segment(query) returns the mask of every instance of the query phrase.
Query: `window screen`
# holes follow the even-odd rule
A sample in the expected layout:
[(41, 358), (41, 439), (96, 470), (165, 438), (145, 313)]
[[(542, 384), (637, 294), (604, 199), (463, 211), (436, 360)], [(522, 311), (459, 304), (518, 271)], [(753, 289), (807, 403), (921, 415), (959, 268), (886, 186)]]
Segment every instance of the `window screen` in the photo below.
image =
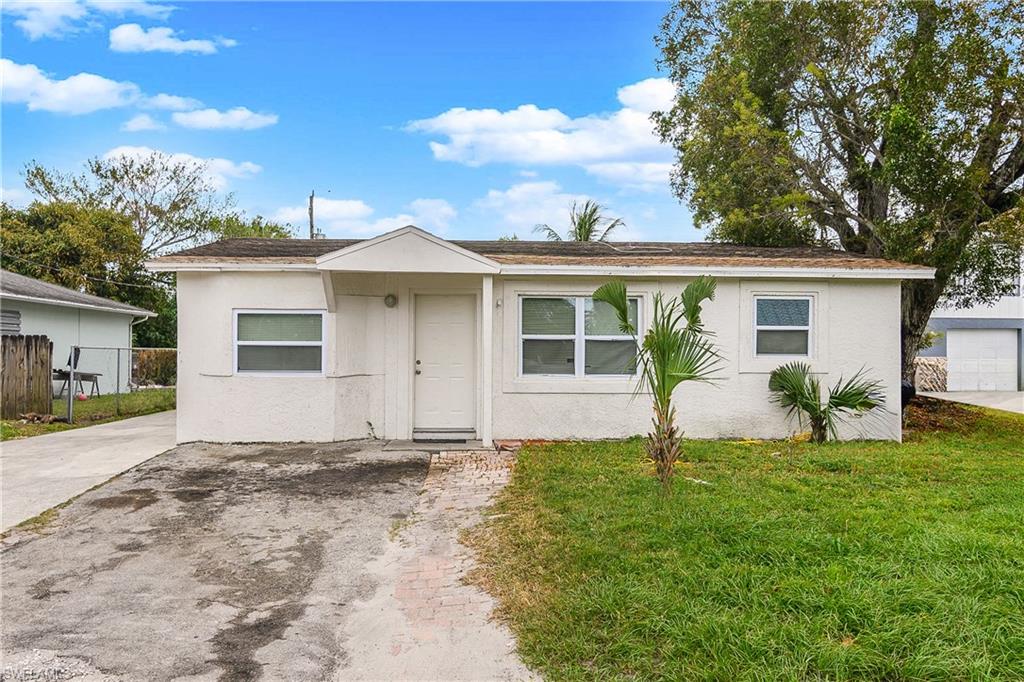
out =
[(249, 373), (318, 373), (322, 372), (323, 340), (323, 318), (321, 313), (284, 313), (270, 312), (246, 313), (238, 312), (236, 326), (236, 345), (237, 371)]
[(755, 355), (766, 355), (808, 356), (810, 347), (811, 298), (807, 297), (786, 298), (782, 297), (756, 297), (755, 302)]

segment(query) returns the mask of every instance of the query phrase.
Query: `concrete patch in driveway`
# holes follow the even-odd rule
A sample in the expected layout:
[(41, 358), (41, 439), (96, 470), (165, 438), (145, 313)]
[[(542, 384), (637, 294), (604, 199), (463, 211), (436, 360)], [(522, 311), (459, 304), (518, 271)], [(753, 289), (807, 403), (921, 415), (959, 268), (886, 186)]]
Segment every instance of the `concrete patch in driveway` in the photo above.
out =
[(132, 469), (110, 483), (83, 495), (66, 508), (47, 534), (4, 549), (2, 647), (5, 673), (14, 679), (31, 671), (39, 679), (125, 679), (168, 680), (329, 679), (348, 657), (336, 634), (355, 600), (371, 597), (377, 585), (365, 567), (383, 547), (391, 525), (411, 514), (427, 472), (428, 455), (420, 452), (384, 452), (376, 442), (278, 445), (184, 445)]
[(0, 468), (2, 472), (2, 502), (0, 506), (0, 528), (6, 530), (55, 506), (162, 452), (174, 447), (176, 411), (160, 413), (27, 438), (6, 441), (0, 444)]
[(958, 391), (956, 392), (922, 392), (921, 395), (934, 398), (1024, 414), (1024, 392), (1002, 391)]

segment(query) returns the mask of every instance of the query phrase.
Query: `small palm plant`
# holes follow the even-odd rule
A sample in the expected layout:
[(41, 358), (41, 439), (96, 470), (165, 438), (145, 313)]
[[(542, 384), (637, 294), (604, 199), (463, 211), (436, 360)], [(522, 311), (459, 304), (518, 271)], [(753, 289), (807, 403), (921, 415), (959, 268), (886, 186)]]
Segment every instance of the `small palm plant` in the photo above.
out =
[(796, 416), (802, 429), (805, 417), (811, 428), (811, 438), (816, 444), (838, 438), (837, 424), (853, 416), (859, 417), (884, 409), (885, 398), (880, 382), (866, 379), (863, 369), (845, 382), (841, 377), (828, 392), (828, 399), (822, 403), (822, 391), (819, 379), (812, 374), (810, 366), (804, 362), (795, 361), (781, 366), (772, 371), (769, 378), (769, 389), (773, 393), (772, 400), (788, 410), (787, 417)]
[[(666, 488), (670, 486), (676, 462), (681, 455), (682, 431), (676, 426), (676, 410), (672, 400), (675, 389), (686, 381), (712, 382), (714, 373), (722, 359), (708, 332), (704, 331), (700, 315), (702, 303), (714, 297), (716, 282), (713, 278), (702, 276), (689, 284), (679, 298), (666, 299), (660, 292), (654, 296), (654, 311), (652, 323), (637, 346), (636, 360), (641, 379), (637, 386), (637, 394), (649, 390), (653, 399), (653, 431), (648, 434), (646, 446), (650, 458), (654, 461), (659, 479)], [(624, 282), (614, 281), (601, 286), (593, 295), (593, 299), (611, 305), (616, 312), (621, 330), (637, 339), (638, 331), (630, 320), (627, 292)]]
[[(570, 226), (565, 241), (607, 241), (611, 233), (626, 224), (619, 218), (609, 218), (603, 215), (604, 207), (592, 200), (586, 200), (580, 206), (575, 200), (570, 208)], [(542, 233), (551, 241), (563, 241), (563, 237), (553, 228), (545, 224), (535, 226), (534, 231)]]

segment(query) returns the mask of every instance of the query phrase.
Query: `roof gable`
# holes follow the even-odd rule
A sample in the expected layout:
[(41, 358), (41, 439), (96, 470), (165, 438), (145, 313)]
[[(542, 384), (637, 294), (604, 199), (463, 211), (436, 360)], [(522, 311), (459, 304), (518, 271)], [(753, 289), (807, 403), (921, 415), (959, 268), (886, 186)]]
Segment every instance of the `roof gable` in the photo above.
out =
[(365, 272), (395, 272), (481, 274), (497, 274), (501, 266), (490, 259), (410, 225), (369, 240), (359, 242), (317, 257), (316, 266), (318, 270)]

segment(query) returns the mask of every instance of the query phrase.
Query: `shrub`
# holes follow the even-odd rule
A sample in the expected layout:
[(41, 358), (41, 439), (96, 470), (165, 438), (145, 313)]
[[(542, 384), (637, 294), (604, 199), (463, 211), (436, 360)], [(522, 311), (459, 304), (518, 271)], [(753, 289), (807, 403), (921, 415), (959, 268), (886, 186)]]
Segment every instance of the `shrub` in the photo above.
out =
[(883, 408), (885, 399), (880, 382), (866, 379), (862, 370), (845, 382), (841, 377), (829, 391), (827, 401), (822, 402), (822, 391), (820, 381), (813, 373), (807, 363), (797, 361), (782, 365), (771, 372), (769, 379), (769, 389), (773, 393), (772, 400), (788, 410), (787, 417), (796, 416), (799, 424), (803, 427), (805, 416), (811, 428), (811, 439), (817, 443), (825, 443), (829, 438), (838, 439), (837, 427), (839, 423), (853, 416), (862, 416)]
[(137, 351), (134, 361), (134, 382), (138, 385), (151, 385), (172, 386), (176, 384), (177, 354), (176, 349), (147, 349)]

